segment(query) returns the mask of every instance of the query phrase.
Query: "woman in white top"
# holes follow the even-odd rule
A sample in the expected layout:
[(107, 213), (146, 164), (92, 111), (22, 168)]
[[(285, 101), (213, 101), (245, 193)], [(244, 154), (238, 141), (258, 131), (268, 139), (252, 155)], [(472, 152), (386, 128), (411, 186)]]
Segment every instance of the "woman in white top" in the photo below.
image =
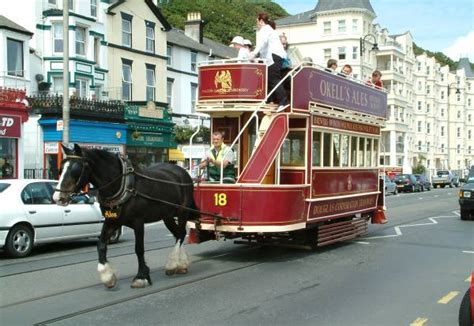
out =
[[(286, 56), (286, 53), (280, 40), (279, 36), (275, 30), (275, 24), (271, 21), (266, 13), (260, 13), (257, 18), (256, 48), (250, 53), (250, 58), (254, 58), (258, 54), (260, 54), (260, 58), (265, 59), (267, 64), (269, 65), (268, 70), (268, 91), (271, 91), (280, 80), (281, 78), (281, 72), (283, 60)], [(285, 92), (282, 86), (280, 85), (273, 94), (270, 99), (272, 99), (280, 104), (279, 110), (283, 109), (288, 103)]]

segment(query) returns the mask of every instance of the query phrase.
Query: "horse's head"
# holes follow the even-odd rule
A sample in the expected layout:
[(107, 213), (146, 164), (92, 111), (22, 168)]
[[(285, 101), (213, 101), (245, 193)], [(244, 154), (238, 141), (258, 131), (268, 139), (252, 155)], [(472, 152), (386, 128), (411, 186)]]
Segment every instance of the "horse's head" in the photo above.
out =
[(54, 201), (59, 205), (65, 206), (70, 203), (72, 195), (80, 192), (88, 182), (91, 170), (88, 159), (84, 155), (82, 150), (76, 143), (73, 150), (72, 150), (62, 145), (63, 151), (66, 157), (62, 162), (62, 170), (58, 186), (53, 197)]

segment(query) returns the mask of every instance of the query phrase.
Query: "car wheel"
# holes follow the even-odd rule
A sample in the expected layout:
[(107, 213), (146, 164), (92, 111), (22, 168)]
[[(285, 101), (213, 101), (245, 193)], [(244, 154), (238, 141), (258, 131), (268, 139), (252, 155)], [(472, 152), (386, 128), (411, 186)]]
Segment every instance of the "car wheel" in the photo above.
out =
[(121, 227), (118, 228), (118, 229), (114, 231), (114, 232), (111, 236), (108, 242), (108, 244), (113, 244), (118, 243), (121, 235)]
[(470, 218), (469, 219), (470, 215), (469, 217), (470, 213), (469, 210), (465, 209), (463, 209), (461, 208), (460, 212), (460, 216), (461, 220), (469, 220)]
[(459, 325), (462, 326), (469, 326), (473, 325), (473, 321), (471, 319), (471, 310), (470, 293), (470, 289), (468, 289), (462, 299), (459, 311)]
[(453, 184), (452, 181), (449, 185), (450, 188), (453, 188)]
[(424, 186), (421, 186), (420, 189), (421, 192), (424, 192), (425, 191)]
[(33, 244), (34, 240), (32, 230), (28, 226), (22, 225), (15, 225), (10, 231), (7, 237), (5, 245), (6, 252), (12, 257), (19, 258), (28, 256), (31, 252), (33, 248)]
[(411, 187), (411, 192), (414, 193), (415, 191), (415, 187), (413, 184)]
[(396, 186), (393, 192), (394, 195), (397, 195), (398, 194), (398, 190)]

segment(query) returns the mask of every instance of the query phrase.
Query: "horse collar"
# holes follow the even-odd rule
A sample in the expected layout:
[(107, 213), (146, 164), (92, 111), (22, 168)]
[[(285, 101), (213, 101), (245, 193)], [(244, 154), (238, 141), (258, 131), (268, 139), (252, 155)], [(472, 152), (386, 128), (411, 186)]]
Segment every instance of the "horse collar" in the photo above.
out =
[(134, 169), (131, 162), (128, 158), (124, 158), (122, 155), (118, 155), (118, 157), (122, 167), (122, 173), (121, 184), (118, 191), (114, 195), (107, 198), (103, 198), (99, 197), (99, 203), (104, 207), (111, 208), (115, 208), (120, 206), (126, 202), (134, 195), (135, 191), (134, 187), (135, 183)]

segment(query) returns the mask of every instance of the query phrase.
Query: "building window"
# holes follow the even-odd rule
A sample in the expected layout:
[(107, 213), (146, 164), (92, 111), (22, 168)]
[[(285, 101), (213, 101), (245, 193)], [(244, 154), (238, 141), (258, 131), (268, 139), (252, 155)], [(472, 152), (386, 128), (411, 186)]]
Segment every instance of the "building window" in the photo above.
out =
[(431, 128), (430, 123), (427, 123), (426, 128), (426, 133), (429, 134), (430, 134), (430, 126)]
[(444, 144), (441, 144), (441, 152), (444, 153)]
[(170, 66), (172, 65), (172, 47), (168, 45), (167, 48), (167, 65)]
[(457, 112), (457, 118), (460, 119), (461, 117), (461, 112), (459, 109)]
[(155, 99), (155, 66), (153, 65), (146, 64), (146, 83), (147, 81), (146, 88), (146, 100), (149, 101), (149, 100), (154, 101)]
[(327, 21), (323, 23), (324, 30), (324, 34), (326, 35), (331, 34), (331, 22), (329, 21)]
[(441, 109), (440, 112), (441, 117), (444, 117), (444, 109)]
[(471, 137), (471, 130), (468, 130), (468, 138), (470, 141)]
[(193, 83), (191, 83), (191, 108), (192, 112), (195, 112), (196, 99), (197, 91), (197, 84)]
[(429, 113), (430, 113), (430, 107), (431, 109), (430, 104), (427, 104), (427, 107), (426, 112)]
[(467, 84), (467, 88), (470, 92), (471, 88), (471, 84), (469, 81)]
[(341, 33), (345, 33), (346, 31), (346, 20), (339, 20), (338, 23), (338, 32)]
[(471, 105), (471, 101), (470, 97), (467, 101), (468, 107), (472, 106)]
[(418, 62), (417, 65), (417, 71), (420, 72), (421, 70), (421, 62)]
[(461, 137), (461, 128), (458, 127), (457, 130), (457, 137)]
[(417, 104), (418, 111), (421, 111), (422, 109), (422, 102), (420, 101), (417, 102), (418, 106)]
[(338, 47), (338, 59), (341, 60), (345, 60), (346, 58), (346, 48), (344, 47)]
[(426, 93), (429, 94), (430, 94), (431, 90), (431, 89), (430, 85), (427, 85), (426, 88)]
[(146, 21), (146, 51), (149, 52), (154, 53), (155, 51), (155, 24), (151, 22)]
[(76, 96), (79, 98), (87, 98), (88, 94), (87, 95), (88, 85), (88, 80), (84, 79), (76, 79)]
[(418, 151), (421, 151), (422, 149), (422, 141), (418, 141)]
[(324, 48), (324, 60), (327, 61), (330, 59), (331, 59), (332, 53), (331, 54), (331, 50), (330, 48), (326, 48), (325, 50)]
[(191, 51), (191, 71), (196, 71), (197, 67), (197, 52), (195, 51)]
[(90, 7), (91, 12), (91, 16), (96, 17), (97, 17), (97, 0), (91, 0)]
[(441, 136), (444, 136), (444, 132), (445, 130), (444, 126), (441, 126)]
[(128, 60), (123, 60), (122, 58), (122, 100), (126, 101), (130, 101), (132, 98), (132, 62)]
[(461, 95), (459, 94), (457, 94), (457, 101), (459, 102), (461, 99)]
[(430, 146), (431, 148), (430, 142), (427, 142), (426, 149), (427, 152), (431, 151), (430, 150)]
[(62, 24), (54, 24), (53, 27), (53, 52), (56, 53), (62, 53), (63, 51), (63, 28)]
[(422, 130), (422, 123), (423, 122), (419, 121), (418, 120), (417, 127), (418, 132), (421, 132)]
[(86, 51), (85, 46), (87, 45), (85, 44), (86, 38), (86, 32), (85, 28), (76, 26), (76, 32), (75, 30), (76, 39), (75, 43), (76, 49), (76, 54), (85, 56)]
[(128, 47), (132, 47), (132, 20), (133, 16), (127, 14), (122, 12), (121, 14), (122, 16), (122, 45)]
[(7, 38), (7, 65), (8, 75), (12, 76), (16, 76), (23, 77), (24, 75), (23, 49), (23, 42), (13, 39)]
[(357, 46), (353, 46), (352, 57), (353, 60), (356, 60), (358, 57), (359, 50)]
[(471, 114), (468, 114), (468, 120), (470, 123), (471, 119)]
[(53, 92), (56, 94), (62, 95), (63, 93), (64, 85), (62, 76), (58, 76), (60, 77), (53, 77)]
[(56, 5), (56, 0), (48, 0), (48, 3), (54, 5)]
[[(460, 144), (458, 144), (457, 147), (457, 154), (460, 154)], [(459, 162), (458, 160), (458, 164), (459, 166)]]
[(358, 19), (352, 19), (352, 32), (356, 33), (357, 31), (358, 33)]
[(173, 79), (167, 79), (167, 102), (171, 108), (172, 105), (173, 91), (173, 87), (174, 81)]
[(441, 99), (444, 99), (444, 91), (441, 91)]
[(68, 7), (69, 11), (74, 11), (74, 0), (68, 0)]

